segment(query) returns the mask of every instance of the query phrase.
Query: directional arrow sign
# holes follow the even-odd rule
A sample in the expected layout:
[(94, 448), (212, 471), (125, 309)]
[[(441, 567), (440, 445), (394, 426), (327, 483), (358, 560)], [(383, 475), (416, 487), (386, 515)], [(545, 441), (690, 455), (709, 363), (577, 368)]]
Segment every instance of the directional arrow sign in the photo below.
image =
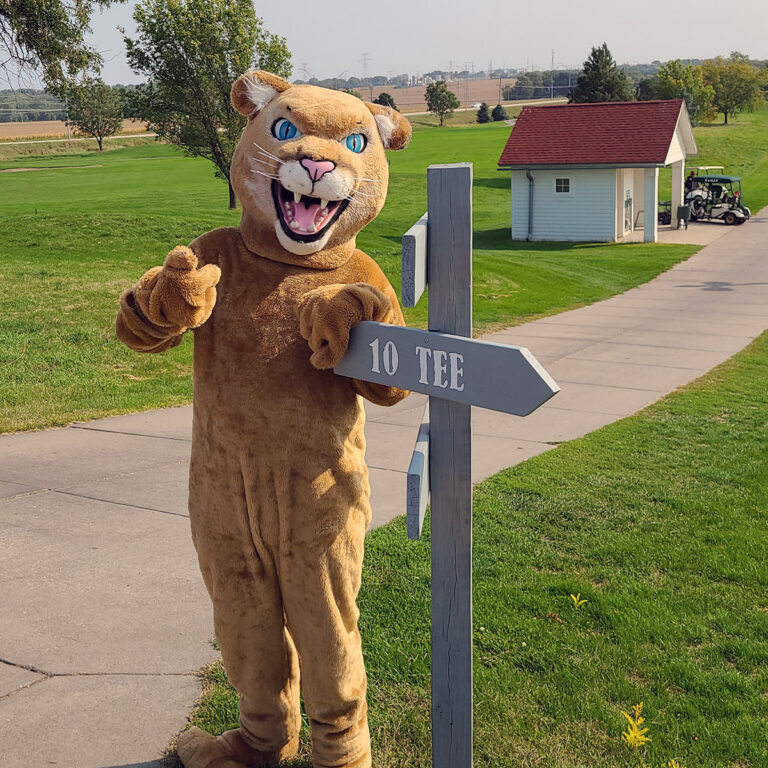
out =
[(445, 399), (521, 416), (528, 415), (559, 391), (559, 387), (530, 352), (526, 348), (503, 345), (457, 336), (373, 322), (362, 322), (352, 330), (347, 354), (334, 369), (337, 374), (396, 387)]
[(402, 304), (407, 307), (415, 307), (427, 284), (427, 250), (428, 228), (428, 215), (426, 214), (418, 221), (402, 236), (402, 263), (401, 274)]
[(429, 502), (429, 405), (427, 404), (419, 430), (417, 440), (407, 474), (407, 491), (406, 508), (407, 534), (410, 539), (415, 540), (420, 538), (424, 521), (427, 506)]

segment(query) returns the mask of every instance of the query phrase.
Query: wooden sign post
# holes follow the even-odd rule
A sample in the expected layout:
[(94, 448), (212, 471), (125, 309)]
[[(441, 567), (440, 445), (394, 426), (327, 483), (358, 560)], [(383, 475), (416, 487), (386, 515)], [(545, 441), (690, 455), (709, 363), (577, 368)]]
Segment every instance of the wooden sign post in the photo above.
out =
[(427, 502), (431, 499), (432, 615), (432, 763), (435, 768), (472, 768), (473, 736), (471, 406), (476, 405), (522, 416), (531, 413), (560, 389), (527, 349), (472, 340), (472, 164), (432, 165), (428, 170), (428, 211), (403, 238), (403, 304), (413, 307), (428, 284), (429, 290), (428, 331), (364, 321), (352, 331), (348, 353), (334, 370), (339, 374), (428, 394), (430, 400), (419, 432), (408, 476), (408, 536), (417, 539), (420, 534)]

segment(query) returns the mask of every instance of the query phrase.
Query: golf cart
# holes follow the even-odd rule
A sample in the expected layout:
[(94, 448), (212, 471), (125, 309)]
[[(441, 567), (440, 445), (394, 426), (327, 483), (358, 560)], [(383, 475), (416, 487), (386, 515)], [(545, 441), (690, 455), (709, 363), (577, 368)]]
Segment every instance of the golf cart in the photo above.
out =
[(694, 169), (694, 171), (704, 171), (704, 173), (689, 176), (686, 182), (686, 190), (685, 203), (691, 207), (691, 220), (722, 220), (725, 224), (732, 225), (744, 223), (751, 215), (750, 209), (743, 204), (741, 194), (741, 177), (723, 175), (721, 166), (711, 166)]

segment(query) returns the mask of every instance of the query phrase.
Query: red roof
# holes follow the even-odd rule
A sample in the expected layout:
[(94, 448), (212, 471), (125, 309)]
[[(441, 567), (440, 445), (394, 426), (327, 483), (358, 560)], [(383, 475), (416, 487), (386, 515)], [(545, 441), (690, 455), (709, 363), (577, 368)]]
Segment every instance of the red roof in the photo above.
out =
[(547, 165), (591, 164), (621, 165), (626, 164), (663, 164), (670, 147), (683, 103), (681, 99), (629, 102), (616, 102), (523, 107), (500, 158), (498, 165), (525, 167)]

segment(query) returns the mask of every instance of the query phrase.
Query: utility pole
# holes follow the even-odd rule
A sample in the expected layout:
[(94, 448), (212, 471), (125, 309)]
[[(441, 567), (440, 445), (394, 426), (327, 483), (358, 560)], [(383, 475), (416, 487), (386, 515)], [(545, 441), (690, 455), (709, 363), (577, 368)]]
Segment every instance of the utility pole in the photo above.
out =
[(464, 70), (465, 74), (463, 80), (463, 85), (464, 101), (468, 102), (469, 98), (468, 94), (469, 92), (469, 62), (465, 60), (464, 65)]
[(302, 62), (300, 69), (303, 75), (303, 79), (308, 80), (312, 78), (312, 74), (308, 67), (308, 62)]
[(551, 59), (550, 82), (550, 98), (554, 98), (554, 71), (555, 53), (553, 48), (551, 54)]
[[(362, 75), (361, 77), (362, 85), (365, 86), (365, 82), (368, 78), (368, 66), (369, 54), (363, 53), (361, 58), (362, 66)], [(374, 100), (373, 99), (372, 92), (372, 87), (369, 80), (368, 85), (370, 92), (370, 101)]]

